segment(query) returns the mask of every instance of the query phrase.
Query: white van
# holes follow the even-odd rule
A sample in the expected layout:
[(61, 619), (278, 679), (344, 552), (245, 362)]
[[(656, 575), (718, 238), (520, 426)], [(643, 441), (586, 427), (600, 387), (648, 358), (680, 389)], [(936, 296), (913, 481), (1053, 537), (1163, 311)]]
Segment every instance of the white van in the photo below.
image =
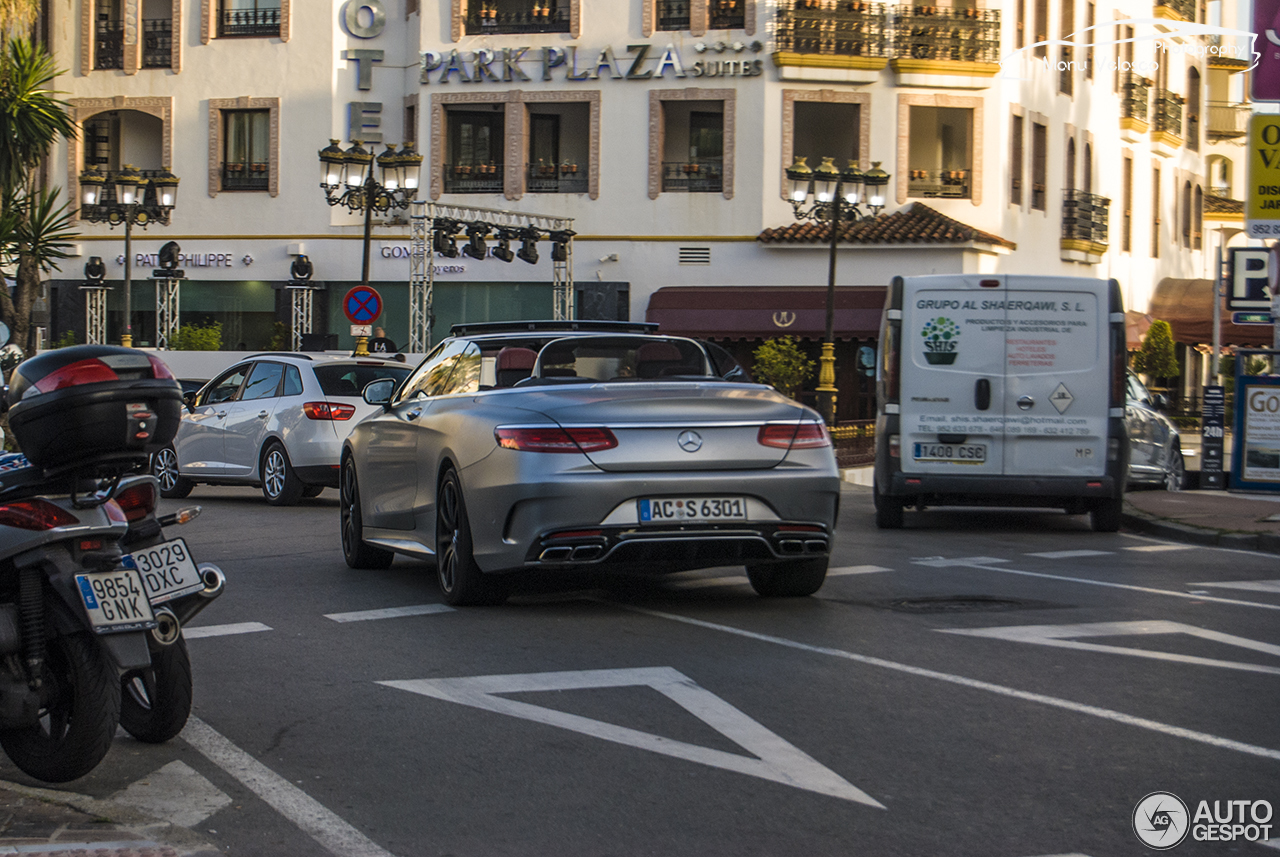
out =
[(1124, 316), (1120, 288), (1115, 280), (1067, 277), (974, 274), (894, 278), (889, 288), (880, 329), (881, 355), (877, 370), (878, 405), (874, 486), (877, 525), (882, 528), (901, 528), (907, 506), (974, 504), (1060, 507), (1071, 513), (1090, 513), (1093, 530), (1113, 531), (1119, 528), (1129, 449), (1124, 423), (1126, 365)]

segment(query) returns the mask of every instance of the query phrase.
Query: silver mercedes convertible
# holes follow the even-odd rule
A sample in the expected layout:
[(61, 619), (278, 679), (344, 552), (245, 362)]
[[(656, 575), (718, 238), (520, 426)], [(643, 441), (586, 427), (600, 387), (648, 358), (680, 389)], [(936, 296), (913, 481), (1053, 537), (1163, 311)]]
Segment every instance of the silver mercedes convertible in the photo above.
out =
[(357, 425), (345, 443), (341, 459), (341, 541), (346, 562), (353, 568), (387, 568), (397, 554), (435, 561), (441, 591), (448, 604), (496, 604), (506, 600), (513, 576), (523, 571), (608, 569), (658, 573), (743, 564), (754, 589), (762, 596), (806, 596), (818, 591), (826, 575), (838, 505), (839, 477), (829, 436), (818, 413), (748, 379), (726, 351), (695, 339), (658, 335), (653, 325), (579, 322), (510, 322), (456, 326), (404, 381), (376, 380), (363, 389), (364, 401), (381, 407)]

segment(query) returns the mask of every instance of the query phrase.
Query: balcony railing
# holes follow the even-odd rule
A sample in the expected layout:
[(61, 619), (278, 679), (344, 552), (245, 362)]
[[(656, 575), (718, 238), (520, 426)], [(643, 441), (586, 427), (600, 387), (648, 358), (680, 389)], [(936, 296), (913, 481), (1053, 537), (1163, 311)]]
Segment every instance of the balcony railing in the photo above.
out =
[(566, 164), (556, 165), (530, 164), (527, 168), (527, 193), (588, 193), (588, 178), (586, 168), (575, 164)]
[(1154, 6), (1164, 8), (1172, 11), (1186, 21), (1192, 22), (1196, 21), (1196, 4), (1195, 0), (1156, 0)]
[(702, 158), (694, 162), (664, 162), (662, 166), (662, 192), (721, 192), (723, 188), (723, 162), (721, 158)]
[(226, 191), (247, 190), (268, 190), (270, 181), (269, 164), (264, 162), (255, 162), (245, 163), (229, 162), (222, 165), (222, 189)]
[(142, 60), (143, 68), (170, 68), (172, 63), (172, 20), (168, 18), (162, 19), (143, 19), (143, 34), (144, 38)]
[(888, 55), (889, 42), (886, 35), (887, 9), (884, 5), (854, 0), (833, 9), (820, 9), (815, 2), (807, 6), (803, 0), (792, 0), (779, 7), (776, 17), (776, 42), (779, 51), (809, 54), (821, 54), (843, 56), (884, 57)]
[(278, 7), (261, 9), (233, 9), (221, 11), (218, 17), (218, 37), (253, 36), (278, 36), (280, 32), (280, 17), (281, 11)]
[(1249, 118), (1251, 110), (1248, 105), (1214, 102), (1210, 102), (1208, 106), (1208, 133), (1210, 137), (1219, 138), (1229, 138), (1242, 137), (1247, 134)]
[(1084, 240), (1095, 244), (1108, 245), (1108, 219), (1110, 199), (1080, 190), (1065, 190), (1063, 205), (1062, 238), (1069, 240)]
[(1149, 95), (1152, 84), (1151, 80), (1137, 75), (1131, 72), (1125, 72), (1122, 84), (1121, 117), (1134, 119), (1149, 124)]
[(971, 172), (967, 170), (944, 170), (908, 169), (908, 196), (920, 198), (971, 198)]
[(656, 29), (660, 31), (676, 31), (689, 30), (691, 26), (691, 0), (658, 0), (656, 12)]
[(711, 0), (709, 12), (709, 28), (713, 30), (728, 29), (745, 29), (745, 6), (746, 0)]
[(892, 55), (898, 58), (993, 63), (1000, 61), (1000, 12), (994, 9), (956, 8), (933, 6), (893, 6), (892, 11)]
[(1182, 118), (1184, 99), (1175, 93), (1165, 90), (1156, 90), (1154, 102), (1154, 121), (1153, 125), (1156, 132), (1166, 132), (1176, 137), (1182, 137), (1183, 124)]
[(502, 165), (493, 163), (471, 164), (454, 163), (444, 165), (444, 192), (449, 193), (502, 193), (504, 184), (504, 169)]
[(123, 69), (123, 44), (124, 28), (122, 23), (99, 21), (96, 26), (95, 39), (95, 56), (94, 67), (99, 70), (118, 69)]
[(570, 33), (570, 20), (568, 10), (563, 8), (553, 8), (536, 4), (528, 10), (517, 12), (506, 12), (495, 9), (480, 9), (470, 12), (466, 19), (466, 34), (471, 35), (500, 34), (558, 33)]

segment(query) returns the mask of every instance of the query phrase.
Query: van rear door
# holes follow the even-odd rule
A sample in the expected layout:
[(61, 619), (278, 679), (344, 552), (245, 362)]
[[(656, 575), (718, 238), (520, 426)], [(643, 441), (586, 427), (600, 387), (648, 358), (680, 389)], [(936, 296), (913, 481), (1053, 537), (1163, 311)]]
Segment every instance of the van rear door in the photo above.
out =
[(981, 284), (994, 282), (992, 277), (959, 275), (906, 278), (903, 284), (900, 407), (901, 465), (904, 472), (967, 475), (1000, 475), (1003, 471), (1003, 437), (1006, 363), (1004, 333), (1006, 324), (1004, 308), (983, 306), (1003, 291)]
[(1003, 409), (1005, 415), (1004, 474), (1010, 476), (1100, 476), (1105, 472), (1111, 371), (1108, 338), (1109, 295), (1107, 281), (1081, 278), (1015, 276), (1005, 278), (1005, 288), (987, 297), (1003, 300), (1005, 317), (1005, 377)]

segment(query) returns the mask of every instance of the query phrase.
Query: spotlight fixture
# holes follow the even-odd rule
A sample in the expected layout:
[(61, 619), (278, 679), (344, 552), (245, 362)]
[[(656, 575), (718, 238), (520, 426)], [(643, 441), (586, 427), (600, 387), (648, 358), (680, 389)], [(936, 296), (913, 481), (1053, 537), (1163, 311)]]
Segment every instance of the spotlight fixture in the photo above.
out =
[(538, 260), (537, 242), (541, 236), (540, 232), (532, 226), (520, 230), (519, 235), (522, 245), (516, 253), (517, 257), (529, 264), (536, 264)]
[(481, 261), (486, 257), (488, 252), (487, 245), (485, 240), (490, 232), (490, 225), (478, 220), (467, 226), (468, 244), (461, 249), (462, 254)]
[(168, 270), (174, 269), (178, 266), (180, 259), (180, 247), (177, 242), (171, 241), (163, 245), (160, 250), (158, 256), (158, 262), (161, 269)]
[(509, 263), (514, 260), (515, 254), (510, 248), (510, 244), (513, 237), (517, 237), (518, 233), (514, 230), (500, 227), (497, 231), (498, 246), (492, 250), (492, 255), (504, 262)]
[(299, 254), (292, 263), (291, 268), (291, 276), (294, 281), (309, 281), (313, 275), (313, 266), (308, 257), (304, 254)]
[(571, 230), (554, 230), (549, 233), (549, 237), (553, 243), (551, 253), (551, 257), (554, 262), (563, 262), (567, 261), (568, 249), (568, 244), (571, 239), (576, 233)]
[(446, 218), (436, 219), (433, 229), (433, 248), (436, 253), (448, 258), (455, 258), (460, 254), (455, 242), (455, 236), (461, 225), (458, 221)]
[(85, 265), (84, 270), (87, 285), (91, 287), (103, 287), (106, 275), (106, 269), (101, 257), (97, 256), (91, 256)]

